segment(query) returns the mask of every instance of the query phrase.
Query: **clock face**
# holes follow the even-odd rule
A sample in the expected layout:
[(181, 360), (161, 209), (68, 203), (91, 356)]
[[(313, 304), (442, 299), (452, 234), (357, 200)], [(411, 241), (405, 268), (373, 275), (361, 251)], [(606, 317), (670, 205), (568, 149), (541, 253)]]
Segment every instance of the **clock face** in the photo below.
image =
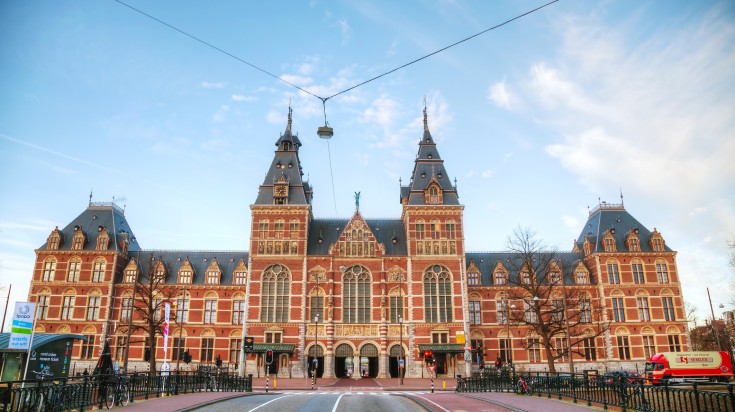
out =
[(287, 190), (288, 189), (284, 186), (276, 186), (275, 189), (275, 195), (278, 196), (286, 196)]

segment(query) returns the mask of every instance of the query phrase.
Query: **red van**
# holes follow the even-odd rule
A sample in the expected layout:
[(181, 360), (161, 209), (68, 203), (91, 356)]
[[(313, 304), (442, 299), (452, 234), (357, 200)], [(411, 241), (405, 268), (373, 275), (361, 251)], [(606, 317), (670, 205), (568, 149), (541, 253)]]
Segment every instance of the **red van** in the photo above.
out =
[(733, 379), (733, 372), (731, 360), (728, 352), (664, 352), (653, 355), (645, 365), (645, 377), (650, 383), (659, 384), (663, 381), (680, 382), (687, 380), (726, 382)]

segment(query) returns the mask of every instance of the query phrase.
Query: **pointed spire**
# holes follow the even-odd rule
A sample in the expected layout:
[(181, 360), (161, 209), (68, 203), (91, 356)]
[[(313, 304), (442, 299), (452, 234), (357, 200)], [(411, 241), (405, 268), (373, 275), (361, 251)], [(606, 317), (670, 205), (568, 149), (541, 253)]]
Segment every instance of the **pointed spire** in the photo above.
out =
[(289, 135), (291, 134), (292, 126), (292, 110), (291, 105), (289, 100), (289, 107), (287, 125), (285, 134)]
[(426, 98), (424, 95), (424, 104), (423, 117), (424, 131), (427, 132), (428, 132), (428, 118), (427, 113)]
[(91, 206), (92, 202), (93, 194), (93, 189), (94, 188), (90, 189), (89, 199), (89, 203)]

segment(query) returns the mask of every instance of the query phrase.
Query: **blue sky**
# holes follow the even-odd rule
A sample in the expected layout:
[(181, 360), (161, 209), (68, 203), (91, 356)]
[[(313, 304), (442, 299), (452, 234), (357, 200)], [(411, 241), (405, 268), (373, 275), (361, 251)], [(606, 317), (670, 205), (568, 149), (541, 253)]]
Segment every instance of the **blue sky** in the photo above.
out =
[[(400, 218), (399, 177), (408, 182), (422, 131), (422, 109), (426, 98), (430, 127), (450, 177), (456, 179), (465, 214), (466, 245), (469, 251), (504, 250), (507, 238), (517, 226), (531, 227), (547, 244), (569, 251), (597, 201), (619, 202), (621, 189), (627, 210), (650, 229), (657, 228), (677, 254), (685, 299), (697, 308), (701, 320), (709, 311), (705, 287), (710, 287), (713, 303), (732, 309), (727, 243), (735, 236), (735, 5), (730, 1), (591, 1), (565, 0), (326, 102), (327, 118), (336, 135), (327, 143), (314, 133), (324, 120), (320, 101), (111, 0), (18, 2), (0, 0), (0, 92), (0, 285), (13, 285), (11, 301), (26, 300), (36, 250), (56, 225), (64, 226), (85, 209), (92, 189), (95, 201), (118, 201), (143, 248), (214, 250), (246, 250), (250, 210), (286, 121), (289, 100), (293, 108), (293, 127), (303, 143), (300, 154), (304, 170), (315, 191), (313, 210), (316, 217), (348, 217), (354, 212), (354, 192), (361, 191), (361, 213), (368, 218)], [(320, 96), (331, 95), (541, 5), (542, 1), (334, 1), (214, 2), (129, 0), (129, 4)]]

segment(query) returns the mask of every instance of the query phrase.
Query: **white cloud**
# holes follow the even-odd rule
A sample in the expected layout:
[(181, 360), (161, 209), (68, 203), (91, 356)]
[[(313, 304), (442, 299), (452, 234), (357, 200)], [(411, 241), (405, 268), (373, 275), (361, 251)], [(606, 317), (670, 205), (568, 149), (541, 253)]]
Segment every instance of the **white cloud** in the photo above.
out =
[(386, 56), (389, 57), (393, 56), (398, 53), (397, 52), (399, 41), (398, 39), (394, 39), (393, 41), (388, 48), (386, 52)]
[(225, 87), (227, 83), (223, 82), (209, 82), (205, 81), (201, 83), (201, 87), (205, 88), (206, 89), (221, 89)]
[(257, 97), (251, 96), (233, 94), (230, 98), (234, 101), (250, 102), (257, 101)]
[(336, 25), (340, 30), (342, 37), (342, 43), (344, 44), (348, 42), (351, 36), (351, 28), (348, 22), (344, 19), (339, 19), (336, 21)]
[(495, 84), (491, 86), (489, 92), (488, 99), (493, 102), (496, 106), (507, 109), (511, 109), (511, 105), (513, 98), (508, 90), (505, 82), (501, 82)]
[(226, 105), (222, 105), (219, 109), (213, 116), (213, 121), (216, 122), (221, 122), (225, 120), (225, 117), (226, 113), (230, 111), (230, 107)]

